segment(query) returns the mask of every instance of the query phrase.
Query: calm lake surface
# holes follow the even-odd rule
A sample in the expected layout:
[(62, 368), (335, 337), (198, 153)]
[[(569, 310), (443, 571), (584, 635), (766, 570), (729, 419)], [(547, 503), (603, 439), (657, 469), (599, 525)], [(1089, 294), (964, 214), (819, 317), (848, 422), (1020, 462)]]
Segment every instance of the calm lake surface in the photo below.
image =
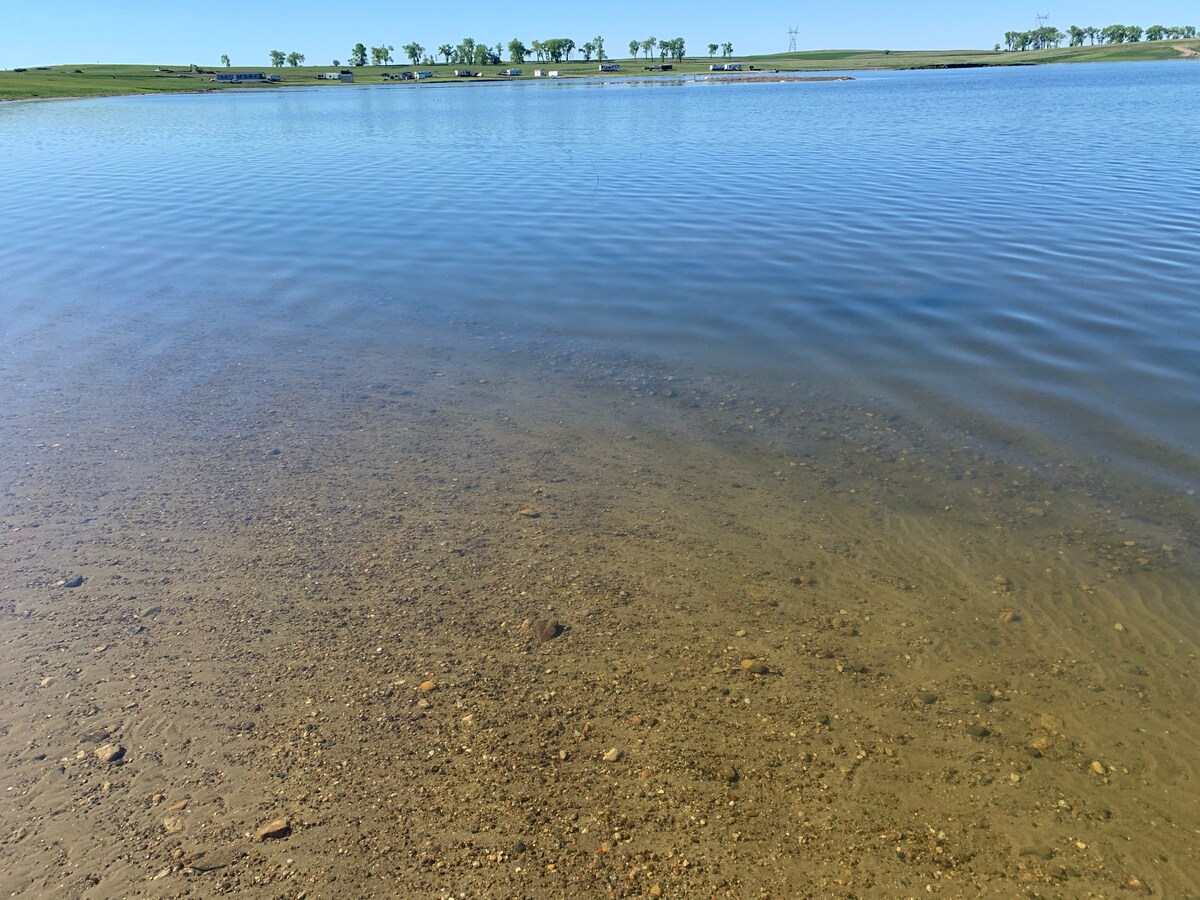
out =
[(1186, 62), (864, 74), (840, 83), (717, 84), (687, 81), (356, 87), (0, 105), (0, 772), (0, 895), (74, 898), (260, 892), (315, 896), (1014, 896), (1042, 889), (1078, 896), (1195, 896), (1200, 767), (1200, 287), (1200, 65)]
[(901, 403), (934, 404), (951, 419), (957, 409), (1031, 430), (1083, 452), (1115, 459), (1175, 488), (1195, 488), (1200, 437), (1200, 119), (1182, 114), (1200, 89), (1200, 67), (1180, 63), (856, 74), (853, 82), (826, 84), (572, 84), (394, 89), (379, 87), (234, 95), (144, 97), (10, 106), (0, 110), (0, 210), (8, 227), (0, 258), (10, 353), (27, 320), (59, 307), (101, 317), (109, 306), (179, 322), (201, 298), (251, 321), (307, 323), (351, 333), (368, 320), (371, 339), (387, 343), (376, 313), (398, 330), (422, 310), (564, 342), (599, 341), (641, 357), (744, 374), (853, 380)]

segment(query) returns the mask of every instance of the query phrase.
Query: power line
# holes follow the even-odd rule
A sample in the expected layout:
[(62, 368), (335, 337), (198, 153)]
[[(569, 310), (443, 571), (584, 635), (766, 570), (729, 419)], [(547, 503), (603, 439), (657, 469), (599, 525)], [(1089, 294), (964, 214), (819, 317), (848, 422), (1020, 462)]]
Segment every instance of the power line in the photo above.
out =
[(1044, 28), (1045, 23), (1049, 20), (1050, 16), (1049, 14), (1037, 14), (1035, 18), (1037, 19), (1039, 31), (1043, 26)]
[(796, 26), (789, 27), (789, 52), (797, 52), (797, 36), (799, 32)]

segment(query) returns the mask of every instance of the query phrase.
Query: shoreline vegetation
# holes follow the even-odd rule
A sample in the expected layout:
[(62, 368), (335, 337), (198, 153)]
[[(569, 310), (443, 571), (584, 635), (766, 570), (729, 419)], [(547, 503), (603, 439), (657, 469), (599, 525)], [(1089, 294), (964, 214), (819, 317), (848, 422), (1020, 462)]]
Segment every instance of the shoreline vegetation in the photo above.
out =
[[(342, 86), (340, 81), (322, 79), (323, 74), (342, 68), (327, 66), (260, 66), (212, 67), (184, 65), (82, 65), (64, 64), (0, 72), (0, 100), (64, 99), (176, 92), (199, 92), (307, 86)], [(942, 69), (1087, 62), (1179, 60), (1200, 58), (1200, 40), (1175, 40), (1044, 49), (1020, 52), (969, 50), (939, 51), (831, 50), (737, 57), (746, 68), (736, 80), (762, 81), (766, 75), (856, 71)], [(505, 65), (469, 67), (479, 75), (468, 78), (454, 76), (457, 65), (366, 65), (351, 67), (356, 84), (420, 85), (384, 76), (419, 71), (433, 73), (424, 83), (498, 82), (535, 80), (535, 69), (558, 71), (560, 80), (602, 76), (607, 79), (724, 76), (710, 71), (711, 58), (686, 56), (668, 71), (651, 71), (643, 59), (606, 59), (622, 68), (616, 72), (600, 72), (597, 62), (527, 63), (520, 66), (521, 75), (502, 75)], [(259, 72), (279, 77), (274, 83), (223, 84), (212, 81), (217, 72)]]

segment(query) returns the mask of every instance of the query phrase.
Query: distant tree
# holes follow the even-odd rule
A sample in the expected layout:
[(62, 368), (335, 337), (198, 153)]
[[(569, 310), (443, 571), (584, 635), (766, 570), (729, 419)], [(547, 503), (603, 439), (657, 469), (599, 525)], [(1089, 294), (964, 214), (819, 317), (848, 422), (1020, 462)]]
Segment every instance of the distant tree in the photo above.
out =
[(1143, 38), (1144, 34), (1144, 30), (1138, 26), (1126, 26), (1126, 41), (1132, 43), (1140, 42)]
[(579, 50), (583, 55), (585, 62), (589, 62), (594, 51), (594, 46), (592, 42), (588, 41), (579, 46)]
[(530, 53), (529, 48), (524, 45), (519, 39), (514, 38), (509, 42), (508, 47), (510, 62), (517, 64), (523, 64)]
[(220, 58), (221, 64), (225, 67), (231, 67), (231, 62), (230, 58), (228, 54), (222, 54)]
[(424, 47), (415, 41), (405, 45), (402, 49), (405, 54), (414, 66), (418, 65), (425, 51)]
[(657, 40), (655, 36), (651, 36), (641, 42), (641, 46), (645, 54), (648, 60), (654, 52), (657, 45)]
[(300, 67), (305, 61), (305, 55), (294, 51), (287, 55), (287, 62), (290, 67)]
[(497, 65), (500, 63), (500, 44), (493, 48), (485, 44), (480, 43), (475, 46), (473, 54), (470, 62), (476, 66)]
[(1001, 49), (1001, 44), (997, 42), (994, 46), (993, 51), (994, 52), (1000, 52), (1002, 48)]
[(721, 48), (723, 57), (731, 60), (733, 52), (733, 46), (731, 42), (724, 42)]
[(1054, 26), (1046, 26), (1035, 30), (1019, 32), (1015, 31), (1005, 32), (1005, 42), (1007, 49), (1021, 51), (1032, 49), (1036, 50), (1059, 46), (1062, 40), (1068, 36)]
[(530, 52), (538, 62), (543, 62), (545, 59), (545, 49), (542, 41), (534, 40), (531, 43)]
[(269, 53), (271, 61), (271, 65), (275, 67), (281, 67), (285, 65), (287, 57), (287, 55), (284, 51), (278, 50), (271, 50)]
[(1095, 45), (1097, 41), (1101, 36), (1100, 30), (1094, 26), (1088, 26), (1083, 29), (1090, 45)]
[(355, 45), (349, 57), (349, 61), (350, 65), (358, 67), (365, 66), (367, 62), (367, 49), (365, 45), (360, 42)]
[(370, 48), (371, 61), (373, 65), (380, 66), (391, 64), (393, 62), (392, 51), (394, 51), (394, 47), (390, 45), (383, 45)]
[(463, 39), (456, 47), (454, 57), (456, 62), (460, 64), (470, 64), (474, 61), (476, 41), (472, 38), (467, 37)]
[(1168, 29), (1161, 25), (1152, 25), (1145, 30), (1145, 38), (1149, 41), (1161, 41), (1167, 35)]
[(1068, 29), (1068, 42), (1070, 47), (1077, 47), (1082, 46), (1087, 35), (1086, 29), (1072, 24)]
[(340, 60), (336, 58), (332, 60), (331, 65), (336, 68), (341, 66), (342, 64)]
[(659, 42), (660, 53), (664, 60), (669, 56), (673, 58), (678, 62), (682, 62), (685, 54), (685, 43), (683, 38), (678, 37), (672, 39)]
[(630, 53), (632, 59), (636, 59), (641, 46), (641, 42), (635, 39), (630, 41), (628, 45)]
[(573, 40), (568, 38), (552, 38), (542, 42), (543, 51), (550, 61), (555, 62), (569, 61), (571, 52), (577, 48)]
[(446, 64), (449, 64), (451, 56), (454, 49), (452, 45), (448, 44), (443, 44), (438, 47), (437, 54), (443, 57)]
[(718, 44), (713, 43), (709, 43), (707, 46), (709, 57), (710, 55), (710, 60), (715, 57), (715, 55), (719, 48)]
[(597, 36), (592, 39), (592, 42), (597, 59), (599, 63), (603, 63), (605, 58), (604, 39), (602, 36)]

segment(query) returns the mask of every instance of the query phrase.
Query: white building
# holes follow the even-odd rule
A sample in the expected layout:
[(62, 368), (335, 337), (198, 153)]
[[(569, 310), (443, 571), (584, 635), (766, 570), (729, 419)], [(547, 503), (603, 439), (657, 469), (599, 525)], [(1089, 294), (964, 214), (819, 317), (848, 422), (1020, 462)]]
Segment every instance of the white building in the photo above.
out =
[(219, 72), (211, 80), (218, 83), (223, 83), (240, 84), (247, 83), (264, 82), (268, 80), (264, 72)]

